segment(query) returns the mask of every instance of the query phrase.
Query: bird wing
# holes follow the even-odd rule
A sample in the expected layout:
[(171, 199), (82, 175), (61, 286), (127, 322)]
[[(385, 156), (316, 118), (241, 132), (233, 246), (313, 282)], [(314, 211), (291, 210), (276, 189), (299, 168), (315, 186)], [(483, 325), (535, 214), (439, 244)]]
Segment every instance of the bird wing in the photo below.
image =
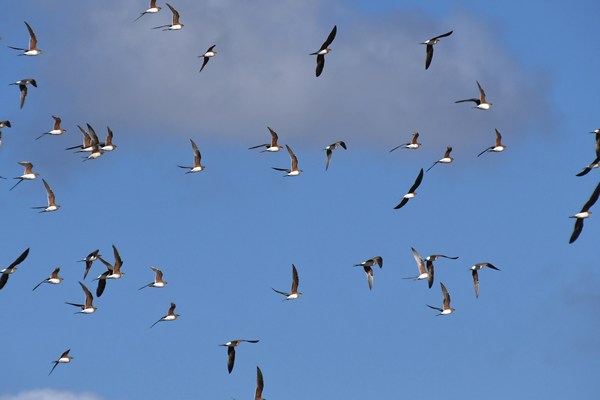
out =
[(325, 59), (324, 55), (320, 54), (318, 55), (317, 56), (317, 62), (316, 73), (316, 77), (319, 77), (323, 71)]
[(29, 48), (31, 50), (36, 49), (37, 41), (36, 35), (35, 34), (30, 25), (25, 21), (24, 22), (28, 29), (30, 37), (30, 41)]
[(411, 248), (413, 255), (414, 258), (418, 266), (418, 267), (420, 274), (422, 274), (426, 272), (425, 265), (417, 250), (411, 247)]
[(293, 293), (297, 293), (297, 291), (299, 283), (299, 278), (297, 270), (294, 264), (292, 264), (293, 270), (293, 280), (291, 288), (291, 292)]
[(417, 188), (418, 188), (422, 181), (424, 173), (424, 170), (421, 168), (419, 173), (414, 183), (409, 190), (408, 194), (409, 193), (414, 193)]
[(473, 279), (476, 298), (478, 298), (479, 286), (479, 282), (478, 273), (476, 269), (473, 269), (472, 271), (472, 275)]
[(259, 367), (257, 365), (257, 385), (255, 393), (255, 400), (262, 400), (262, 393), (264, 386), (263, 374)]
[(426, 58), (425, 67), (426, 71), (428, 69), (430, 65), (432, 60), (433, 54), (434, 48), (433, 50), (433, 45), (429, 44), (427, 44), (426, 47)]
[(599, 183), (592, 194), (588, 201), (586, 202), (581, 211), (582, 212), (588, 211), (595, 203), (598, 199), (600, 195), (600, 183)]
[(273, 128), (267, 127), (271, 134), (272, 138), (271, 142), (271, 146), (273, 147), (277, 146), (278, 137), (277, 133), (272, 129)]
[(227, 366), (228, 368), (228, 372), (231, 373), (233, 369), (235, 360), (235, 347), (231, 346), (228, 346), (228, 351), (227, 349), (228, 357), (228, 362)]
[(27, 248), (16, 260), (7, 267), (7, 269), (11, 269), (15, 267), (25, 260), (29, 253), (30, 248)]
[(25, 100), (27, 93), (28, 90), (26, 85), (19, 85), (20, 93), (20, 108), (22, 109), (24, 105)]
[(577, 240), (583, 228), (584, 223), (584, 219), (580, 218), (577, 218), (575, 222), (574, 229), (570, 238), (569, 243), (572, 243)]
[(334, 25), (334, 26), (328, 37), (321, 47), (320, 50), (324, 50), (325, 49), (332, 43), (335, 38), (337, 31), (337, 25)]
[(486, 95), (483, 89), (479, 83), (480, 82), (476, 81), (477, 83), (478, 88), (480, 93), (480, 101), (483, 103), (487, 102), (486, 101), (485, 97)]

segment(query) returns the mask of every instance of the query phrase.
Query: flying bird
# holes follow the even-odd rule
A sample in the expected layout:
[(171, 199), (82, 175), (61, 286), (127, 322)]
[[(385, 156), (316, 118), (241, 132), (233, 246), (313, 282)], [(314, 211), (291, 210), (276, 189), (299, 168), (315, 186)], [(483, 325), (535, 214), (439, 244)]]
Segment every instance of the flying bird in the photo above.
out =
[(107, 279), (117, 279), (121, 278), (125, 273), (120, 271), (123, 264), (123, 262), (117, 249), (114, 243), (112, 246), (115, 260), (114, 264), (110, 264), (99, 255), (98, 258), (106, 267), (108, 269), (94, 280), (98, 280), (98, 284), (96, 292), (97, 297), (101, 297), (105, 289)]
[(286, 147), (291, 159), (291, 169), (288, 169), (272, 167), (272, 169), (280, 171), (283, 171), (287, 173), (285, 176), (295, 176), (299, 175), (304, 171), (297, 168), (298, 166), (298, 160), (296, 156), (290, 147), (286, 144)]
[(166, 315), (162, 317), (152, 325), (151, 326), (150, 328), (154, 327), (157, 323), (164, 321), (173, 321), (177, 319), (180, 315), (180, 314), (173, 313), (177, 305), (174, 303), (172, 301), (169, 309), (167, 315)]
[(7, 127), (11, 128), (12, 126), (11, 127), (11, 122), (8, 120), (2, 120), (4, 121), (0, 121), (0, 129), (5, 128), (3, 127)]
[(52, 373), (58, 364), (65, 363), (69, 363), (75, 358), (71, 356), (69, 356), (70, 349), (68, 349), (60, 356), (58, 360), (53, 361), (54, 364), (51, 370), (48, 375), (52, 374)]
[(153, 266), (149, 266), (151, 267), (149, 268), (155, 272), (155, 277), (154, 281), (138, 289), (139, 290), (140, 290), (147, 287), (162, 288), (167, 285), (167, 282), (163, 281), (163, 274), (161, 270)]
[(262, 398), (262, 392), (264, 388), (263, 374), (259, 367), (257, 365), (257, 384), (255, 394), (255, 400), (267, 400)]
[(105, 142), (99, 144), (102, 151), (112, 151), (116, 149), (117, 147), (113, 142), (113, 132), (110, 127), (107, 126), (107, 137)]
[(421, 280), (428, 279), (428, 287), (431, 288), (433, 284), (434, 276), (434, 268), (432, 260), (427, 260), (427, 266), (425, 265), (425, 261), (423, 260), (418, 252), (415, 248), (411, 247), (411, 249), (414, 258), (417, 264), (419, 272), (418, 276), (414, 277), (402, 278), (404, 279)]
[(455, 257), (443, 255), (441, 254), (436, 254), (434, 255), (430, 255), (425, 258), (426, 261), (436, 261), (440, 258), (443, 258), (455, 260), (459, 258), (458, 256)]
[(228, 372), (231, 373), (233, 369), (235, 360), (235, 348), (243, 342), (256, 343), (260, 341), (258, 340), (233, 340), (219, 346), (226, 346), (227, 348), (228, 358), (228, 362), (227, 366), (228, 368)]
[(355, 266), (362, 266), (367, 276), (369, 288), (372, 290), (374, 273), (372, 268), (374, 265), (378, 265), (381, 269), (383, 265), (383, 260), (381, 256), (377, 256), (375, 257), (370, 259), (362, 262), (358, 264), (355, 264)]
[(22, 161), (17, 163), (25, 167), (25, 171), (24, 172), (21, 176), (13, 178), (20, 180), (8, 190), (10, 191), (14, 189), (14, 188), (24, 180), (34, 180), (40, 175), (37, 173), (32, 171), (33, 164), (27, 161)]
[(16, 82), (11, 84), (12, 85), (17, 85), (19, 86), (20, 94), (20, 109), (22, 109), (24, 105), (28, 90), (27, 85), (31, 85), (35, 87), (37, 87), (37, 83), (35, 79), (29, 78), (25, 78), (27, 79), (22, 79)]
[(489, 110), (493, 104), (486, 101), (486, 95), (483, 89), (479, 83), (480, 82), (476, 81), (479, 90), (480, 96), (479, 98), (473, 98), (455, 101), (455, 103), (470, 102), (475, 102), (477, 106), (473, 108), (475, 108), (483, 110)]
[(332, 50), (328, 46), (332, 43), (335, 38), (337, 31), (337, 26), (335, 25), (326, 40), (318, 51), (310, 54), (311, 55), (316, 55), (317, 57), (316, 77), (319, 77), (323, 71), (325, 59), (325, 54), (327, 54)]
[(415, 181), (409, 190), (407, 194), (404, 195), (402, 200), (401, 201), (394, 209), (399, 209), (403, 207), (410, 199), (415, 197), (417, 195), (416, 190), (418, 188), (422, 181), (424, 172), (422, 168), (421, 168), (419, 173)]
[(57, 205), (55, 201), (55, 197), (54, 193), (48, 184), (45, 180), (46, 179), (42, 179), (43, 182), (47, 192), (47, 196), (48, 204), (47, 206), (31, 207), (34, 209), (41, 209), (40, 213), (57, 211), (60, 207), (60, 205)]
[(496, 141), (494, 146), (491, 146), (487, 148), (480, 153), (479, 153), (477, 157), (478, 157), (487, 152), (501, 152), (505, 150), (506, 146), (504, 146), (501, 142), (502, 137), (498, 129), (495, 129), (496, 135)]
[(205, 169), (206, 167), (202, 165), (201, 164), (201, 154), (195, 142), (191, 139), (190, 140), (194, 154), (194, 166), (190, 167), (178, 165), (178, 167), (189, 170), (185, 173), (192, 173), (199, 172)]
[(40, 55), (42, 51), (37, 48), (37, 38), (33, 30), (29, 24), (25, 21), (24, 21), (29, 33), (30, 38), (29, 41), (29, 48), (22, 48), (7, 46), (12, 49), (17, 50), (23, 51), (23, 53), (18, 56), (35, 56)]
[(583, 228), (584, 223), (584, 219), (590, 217), (591, 213), (589, 210), (595, 203), (600, 195), (600, 183), (599, 183), (592, 194), (588, 201), (584, 205), (579, 213), (569, 217), (570, 218), (576, 218), (573, 232), (568, 243), (572, 243), (577, 240)]
[(443, 296), (443, 308), (440, 308), (429, 305), (427, 306), (429, 307), (436, 310), (440, 311), (440, 314), (437, 314), (437, 316), (451, 314), (454, 310), (454, 308), (450, 307), (450, 300), (451, 302), (450, 296), (446, 288), (443, 283), (440, 282), (442, 292)]
[(433, 46), (439, 42), (441, 38), (443, 38), (449, 36), (454, 32), (452, 31), (446, 33), (427, 40), (426, 41), (421, 43), (426, 45), (426, 56), (425, 69), (427, 70), (429, 67), (431, 63), (434, 49)]
[(339, 147), (341, 147), (345, 150), (347, 150), (347, 147), (344, 141), (338, 141), (334, 143), (327, 146), (322, 150), (326, 151), (327, 158), (326, 165), (326, 170), (327, 172), (329, 166), (333, 150), (335, 150)]
[(292, 264), (293, 279), (291, 287), (291, 293), (288, 293), (276, 290), (277, 289), (272, 288), (274, 291), (282, 295), (286, 296), (286, 298), (282, 301), (296, 299), (301, 296), (302, 293), (298, 292), (299, 279), (297, 270), (294, 264)]
[(172, 20), (172, 24), (170, 25), (166, 25), (158, 26), (151, 29), (157, 29), (164, 28), (163, 31), (176, 30), (180, 30), (182, 29), (184, 25), (179, 22), (179, 18), (180, 18), (179, 12), (175, 9), (168, 3), (166, 3), (173, 15)]
[(202, 55), (197, 57), (203, 57), (203, 63), (199, 72), (201, 72), (204, 68), (210, 59), (210, 58), (214, 57), (217, 53), (217, 51), (213, 50), (216, 45), (212, 45), (212, 46), (208, 48), (208, 50)]
[(399, 145), (390, 150), (390, 153), (394, 151), (399, 148), (414, 149), (418, 149), (421, 145), (421, 143), (418, 143), (419, 132), (415, 132), (412, 137), (412, 138), (410, 142)]
[(79, 125), (77, 125), (78, 129), (79, 129), (83, 136), (83, 143), (80, 145), (69, 147), (65, 149), (68, 150), (79, 149), (78, 152), (88, 152), (92, 151), (92, 138), (88, 132), (83, 128)]
[(36, 138), (37, 141), (39, 139), (46, 135), (53, 135), (57, 136), (58, 135), (62, 135), (67, 130), (61, 128), (61, 118), (57, 116), (51, 115), (54, 120), (53, 130), (52, 128), (49, 132), (45, 132)]
[(499, 270), (499, 269), (490, 263), (486, 262), (482, 263), (479, 263), (474, 265), (470, 268), (472, 272), (473, 282), (474, 280), (474, 286), (476, 297), (477, 298), (478, 298), (479, 290), (479, 284), (478, 271), (485, 267), (500, 271)]
[(441, 163), (446, 163), (444, 164), (452, 163), (454, 159), (450, 156), (451, 151), (452, 153), (452, 148), (451, 146), (447, 146), (447, 149), (443, 157), (437, 161), (433, 163), (433, 165), (429, 167), (426, 171), (427, 172), (433, 168), (436, 164)]
[(55, 285), (55, 284), (59, 284), (63, 281), (63, 277), (59, 277), (58, 273), (60, 272), (60, 267), (56, 267), (52, 273), (51, 276), (45, 279), (36, 285), (32, 290), (33, 291), (37, 289), (38, 287), (44, 283), (47, 283)]
[(7, 267), (1, 270), (0, 271), (0, 290), (5, 286), (8, 280), (9, 276), (17, 270), (17, 266), (25, 260), (29, 253), (29, 248), (27, 248), (20, 256)]
[(85, 294), (85, 304), (81, 304), (66, 302), (64, 303), (77, 307), (78, 307), (82, 310), (75, 313), (89, 314), (93, 313), (98, 309), (93, 306), (93, 298), (92, 294), (86, 286), (80, 281), (79, 282), (81, 287)]
[(85, 262), (86, 266), (83, 279), (85, 280), (91, 268), (94, 261), (98, 259), (99, 255), (99, 249), (96, 249), (87, 255), (84, 259), (80, 260), (77, 261), (80, 262)]
[(257, 149), (255, 148), (265, 147), (266, 149), (260, 152), (277, 152), (282, 149), (282, 148), (283, 147), (278, 145), (278, 136), (276, 132), (271, 128), (267, 127), (270, 132), (272, 137), (271, 142), (270, 144), (262, 144), (250, 147), (249, 149)]
[(158, 13), (161, 9), (161, 7), (157, 6), (156, 5), (156, 0), (150, 0), (150, 4), (149, 8), (140, 14), (134, 21), (135, 22), (145, 15), (148, 14), (153, 14)]

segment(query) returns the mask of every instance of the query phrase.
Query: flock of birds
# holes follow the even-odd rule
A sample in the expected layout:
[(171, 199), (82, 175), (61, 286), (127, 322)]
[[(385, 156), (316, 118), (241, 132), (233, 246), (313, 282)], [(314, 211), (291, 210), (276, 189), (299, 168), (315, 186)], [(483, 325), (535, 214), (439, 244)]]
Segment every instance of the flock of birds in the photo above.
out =
[[(79, 261), (85, 262), (83, 281), (87, 278), (94, 262), (98, 260), (107, 268), (95, 280), (97, 284), (95, 294), (98, 299), (103, 295), (108, 281), (122, 278), (124, 274), (121, 270), (123, 262), (117, 248), (113, 245), (114, 262), (110, 263), (102, 257), (98, 248)], [(83, 136), (83, 143), (66, 149), (89, 154), (82, 161), (92, 160), (118, 148), (113, 142), (113, 132), (108, 126), (106, 140), (101, 142), (93, 127), (87, 123), (87, 129), (77, 125)], [(442, 258), (455, 260), (459, 257), (436, 254), (422, 258), (416, 249), (411, 248), (419, 272), (417, 276), (404, 279), (426, 280), (430, 289), (434, 282), (434, 262)], [(413, 184), (394, 209), (400, 209), (416, 196), (425, 174), (438, 164), (448, 164), (453, 162), (452, 147), (448, 146), (442, 158), (438, 159), (425, 171), (421, 168)], [(584, 220), (592, 215), (590, 209), (600, 197), (600, 182), (580, 211), (572, 216), (576, 221), (569, 243), (576, 241), (582, 231)], [(316, 57), (316, 78), (323, 73), (326, 55), (332, 51), (330, 47), (338, 33), (335, 25), (319, 50), (310, 54)], [(65, 303), (81, 309), (76, 313), (91, 314), (97, 310), (93, 302), (95, 297), (83, 282), (78, 281), (86, 299), (81, 303)], [(29, 46), (25, 48), (8, 46), (19, 51), (21, 56), (38, 56), (43, 52), (37, 48), (37, 37), (29, 23), (25, 21), (29, 36)], [(7, 267), (0, 270), (0, 289), (4, 288), (9, 278), (30, 253), (27, 249)], [(373, 288), (374, 266), (383, 267), (383, 257), (377, 256), (355, 265), (363, 268), (367, 278), (369, 289)], [(302, 293), (298, 291), (299, 275), (296, 265), (292, 265), (292, 284), (289, 292), (272, 289), (284, 297), (283, 301), (298, 299)], [(430, 69), (435, 45), (452, 34), (453, 30), (422, 42), (426, 47), (425, 69)], [(235, 339), (221, 345), (227, 348), (227, 369), (231, 374), (235, 361), (235, 348), (244, 342), (255, 343), (259, 340)], [(270, 142), (249, 147), (249, 149), (264, 149), (260, 152), (278, 152), (284, 148), (279, 143), (279, 136), (272, 127), (267, 127), (271, 135)], [(477, 80), (479, 96), (460, 100), (454, 103), (473, 102), (478, 110), (489, 110), (493, 104), (486, 100), (486, 93)], [(11, 191), (24, 181), (36, 180), (40, 174), (33, 171), (33, 163), (21, 160), (20, 165), (25, 168), (23, 174), (14, 178), (17, 182), (11, 187)], [(470, 267), (476, 298), (479, 298), (479, 272), (485, 268), (500, 271), (491, 262), (481, 262)], [(42, 212), (54, 212), (60, 209), (52, 189), (46, 180), (42, 179), (47, 195), (47, 205), (34, 207)], [(303, 172), (298, 167), (298, 159), (290, 146), (286, 144), (285, 148), (290, 156), (291, 163), (290, 168), (273, 167), (274, 170), (285, 172), (285, 176), (298, 176)], [(427, 305), (441, 315), (452, 314), (450, 291), (440, 282), (442, 297), (442, 307)], [(201, 153), (196, 143), (190, 139), (194, 157), (194, 166), (178, 166), (188, 173), (196, 173), (207, 169), (201, 162)], [(595, 134), (595, 159), (576, 176), (582, 176), (600, 166), (600, 128), (590, 132)], [(23, 78), (11, 84), (20, 87), (20, 108), (24, 107), (29, 86), (38, 87), (34, 78)], [(172, 23), (153, 27), (167, 31), (181, 30), (184, 26), (180, 21), (180, 14), (173, 6), (166, 3), (172, 14)], [(160, 269), (150, 266), (155, 276), (153, 281), (139, 288), (164, 288), (167, 284)], [(325, 171), (329, 169), (333, 152), (339, 148), (347, 150), (345, 141), (338, 141), (325, 147), (326, 157)], [(479, 153), (477, 157), (487, 153), (498, 153), (505, 150), (500, 132), (496, 129), (496, 142)], [(53, 115), (54, 124), (52, 129), (39, 136), (37, 140), (47, 135), (58, 136), (67, 132), (61, 126), (61, 117)], [(175, 321), (180, 315), (175, 312), (176, 304), (172, 302), (167, 313), (152, 324), (150, 329), (161, 322)], [(417, 150), (421, 145), (418, 141), (419, 133), (415, 132), (410, 141), (392, 148), (390, 152), (400, 149)], [(46, 283), (54, 285), (60, 284), (64, 279), (59, 276), (60, 268), (56, 267), (50, 276), (37, 284), (33, 290)], [(264, 383), (262, 372), (258, 366), (255, 400), (261, 400)], [(149, 8), (139, 14), (135, 21), (147, 15), (158, 14), (161, 10), (155, 0), (151, 0)], [(213, 44), (200, 56), (203, 60), (200, 71), (204, 69), (211, 58), (217, 55)], [(73, 359), (68, 349), (54, 362), (49, 374), (60, 364), (70, 363)], [(0, 145), (3, 128), (12, 126), (9, 120), (0, 121)]]

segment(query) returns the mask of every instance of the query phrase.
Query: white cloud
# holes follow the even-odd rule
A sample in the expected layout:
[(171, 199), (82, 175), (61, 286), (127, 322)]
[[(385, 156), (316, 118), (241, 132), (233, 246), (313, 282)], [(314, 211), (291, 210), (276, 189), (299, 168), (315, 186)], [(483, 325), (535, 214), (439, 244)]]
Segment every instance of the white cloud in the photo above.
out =
[[(394, 143), (408, 139), (413, 131), (422, 131), (422, 141), (441, 147), (461, 141), (470, 146), (473, 134), (488, 136), (490, 144), (494, 139), (493, 128), (499, 128), (509, 143), (541, 123), (548, 127), (552, 125), (548, 86), (544, 74), (521, 63), (504, 43), (500, 26), (469, 14), (456, 14), (441, 21), (419, 11), (391, 11), (386, 15), (368, 15), (334, 0), (324, 2), (270, 1), (244, 2), (222, 1), (200, 2), (180, 1), (178, 6), (185, 28), (179, 32), (163, 32), (150, 27), (169, 23), (171, 16), (166, 7), (157, 15), (148, 15), (133, 23), (140, 10), (108, 0), (101, 11), (92, 3), (78, 5), (78, 35), (72, 35), (73, 28), (60, 27), (45, 42), (52, 42), (55, 62), (46, 69), (48, 85), (54, 85), (78, 119), (117, 126), (134, 134), (145, 134), (152, 131), (187, 137), (199, 133), (232, 140), (252, 136), (252, 142), (267, 135), (265, 126), (273, 126), (283, 137), (314, 144), (340, 138), (369, 145), (385, 139)], [(321, 78), (314, 77), (315, 57), (307, 54), (318, 49), (335, 23), (339, 28)], [(490, 111), (472, 110), (470, 103), (454, 104), (455, 100), (478, 96), (476, 80), (480, 81), (494, 106)], [(456, 32), (436, 46), (433, 62), (428, 72), (424, 70), (425, 48), (419, 42), (452, 29)], [(218, 52), (200, 75), (201, 54), (214, 43)]]
[(94, 394), (85, 392), (81, 393), (75, 393), (67, 391), (62, 391), (51, 389), (35, 389), (26, 391), (13, 395), (0, 395), (0, 400), (101, 400), (101, 397)]

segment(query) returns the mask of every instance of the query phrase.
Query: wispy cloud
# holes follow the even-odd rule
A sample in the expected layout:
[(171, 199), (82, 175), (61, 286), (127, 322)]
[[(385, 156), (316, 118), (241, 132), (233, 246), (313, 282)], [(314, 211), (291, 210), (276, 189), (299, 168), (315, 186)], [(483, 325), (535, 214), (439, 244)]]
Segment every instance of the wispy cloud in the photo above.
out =
[(0, 395), (0, 400), (101, 400), (102, 398), (94, 394), (85, 392), (81, 393), (77, 393), (66, 391), (62, 391), (51, 389), (36, 389), (32, 390), (26, 391), (13, 395)]
[[(500, 128), (509, 143), (511, 135), (520, 135), (539, 124), (551, 125), (552, 115), (547, 78), (521, 63), (502, 40), (501, 27), (467, 13), (457, 13), (441, 21), (416, 10), (394, 12), (387, 15), (366, 15), (338, 1), (306, 2), (262, 0), (258, 2), (177, 2), (185, 28), (179, 32), (164, 32), (149, 28), (170, 22), (170, 11), (165, 8), (157, 15), (149, 15), (133, 23), (140, 10), (116, 1), (104, 2), (101, 11), (94, 4), (78, 5), (77, 35), (66, 34), (72, 29), (57, 29), (48, 33), (49, 60), (60, 61), (47, 66), (45, 80), (59, 92), (58, 101), (66, 101), (79, 118), (91, 118), (141, 134), (150, 131), (168, 131), (170, 135), (189, 136), (191, 131), (234, 140), (264, 131), (265, 126), (270, 125), (281, 131), (286, 138), (321, 144), (324, 136), (369, 144), (385, 139), (407, 139), (412, 131), (423, 131), (423, 140), (441, 147), (485, 134), (493, 141), (493, 128)], [(335, 23), (339, 30), (321, 77), (315, 78), (315, 57), (307, 54), (318, 49)], [(478, 96), (476, 80), (480, 81), (494, 106), (490, 111), (473, 110), (469, 104), (454, 104), (455, 100)], [(419, 42), (452, 29), (455, 33), (437, 45), (431, 69), (424, 71), (425, 49)], [(201, 54), (214, 43), (218, 53), (200, 75)]]

